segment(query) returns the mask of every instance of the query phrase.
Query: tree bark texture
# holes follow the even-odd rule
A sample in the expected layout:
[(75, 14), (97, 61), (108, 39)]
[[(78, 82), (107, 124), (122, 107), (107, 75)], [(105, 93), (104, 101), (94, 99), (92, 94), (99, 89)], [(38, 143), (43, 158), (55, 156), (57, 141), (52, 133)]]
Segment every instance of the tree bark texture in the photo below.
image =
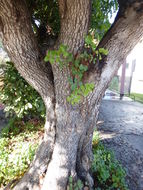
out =
[[(57, 62), (51, 66), (44, 63), (31, 27), (30, 17), (26, 6), (25, 1), (11, 0), (0, 0), (0, 32), (4, 46), (9, 56), (22, 76), (36, 89), (43, 98), (47, 111), (46, 115), (45, 132), (44, 138), (40, 145), (34, 160), (29, 170), (14, 188), (14, 190), (63, 190), (67, 189), (68, 179), (70, 175), (75, 179), (79, 178), (88, 182), (89, 188), (93, 189), (93, 181), (89, 172), (92, 161), (92, 136), (96, 124), (100, 102), (105, 91), (109, 83), (123, 61), (134, 46), (143, 36), (143, 14), (141, 1), (128, 1), (127, 4), (119, 0), (120, 9), (114, 24), (104, 37), (99, 46), (108, 49), (109, 53), (105, 60), (106, 64), (101, 63), (96, 65), (91, 65), (86, 73), (84, 77), (84, 82), (94, 82), (95, 88), (93, 92), (79, 104), (75, 106), (71, 105), (65, 100), (70, 93), (70, 86), (68, 80), (71, 72), (70, 67), (66, 66), (61, 70)], [(61, 19), (61, 31), (55, 49), (61, 44), (68, 45), (70, 51), (75, 55), (82, 50), (84, 43), (84, 36), (88, 33), (90, 16), (91, 0), (59, 0), (59, 7)]]

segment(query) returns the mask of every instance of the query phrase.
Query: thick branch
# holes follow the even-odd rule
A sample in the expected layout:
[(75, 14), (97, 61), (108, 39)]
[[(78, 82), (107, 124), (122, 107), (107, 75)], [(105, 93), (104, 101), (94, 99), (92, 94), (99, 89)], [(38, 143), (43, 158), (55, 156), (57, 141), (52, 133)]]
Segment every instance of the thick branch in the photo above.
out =
[[(90, 9), (90, 5), (91, 1), (89, 0), (59, 0), (59, 9), (61, 17), (61, 29), (59, 37), (56, 45), (57, 47), (61, 44), (64, 44), (68, 46), (69, 50), (70, 51), (75, 54), (80, 51), (83, 47), (84, 43), (84, 38), (85, 36), (88, 32), (89, 27)], [(55, 81), (56, 97), (58, 103), (63, 104), (65, 101), (65, 105), (67, 103), (66, 99), (70, 92), (69, 76), (71, 75), (70, 69), (68, 66), (63, 68), (62, 71), (59, 67), (57, 63), (52, 65), (54, 76)], [(62, 85), (63, 87), (64, 85), (64, 91), (63, 89)]]
[(0, 3), (0, 21), (1, 19), (0, 26), (1, 24), (0, 32), (5, 50), (6, 50), (10, 58), (14, 63), (16, 67), (22, 76), (40, 93), (43, 98), (43, 99), (48, 96), (51, 97), (55, 96), (54, 95), (53, 84), (52, 72), (50, 66), (47, 67), (44, 62), (39, 52), (37, 43), (35, 39), (31, 24), (30, 17), (26, 6), (25, 1), (11, 0), (1, 0)]
[[(127, 4), (129, 5), (125, 7), (121, 7), (116, 18), (115, 22), (100, 43), (98, 48), (101, 47), (105, 47), (103, 48), (108, 49), (109, 53), (105, 60), (104, 60), (107, 64), (101, 66), (102, 70), (100, 72), (99, 70), (99, 66), (101, 65), (95, 66), (91, 66), (85, 78), (85, 81), (91, 82), (95, 82), (96, 86), (95, 92), (99, 92), (95, 95), (99, 94), (99, 99), (102, 91), (103, 93), (103, 89), (106, 89), (113, 76), (114, 76), (120, 66), (126, 58), (126, 57), (136, 44), (142, 39), (143, 35), (143, 12), (141, 8), (143, 5), (142, 1), (137, 3), (133, 3)], [(98, 97), (94, 97), (94, 99), (96, 98)]]
[(77, 53), (77, 51), (81, 50), (84, 44), (84, 39), (85, 35), (87, 35), (89, 27), (89, 23), (90, 19), (89, 20), (90, 15), (91, 5), (91, 1), (89, 0), (59, 0), (59, 9), (61, 17), (61, 30), (58, 43), (60, 44), (62, 43), (68, 45), (69, 49), (74, 53)]

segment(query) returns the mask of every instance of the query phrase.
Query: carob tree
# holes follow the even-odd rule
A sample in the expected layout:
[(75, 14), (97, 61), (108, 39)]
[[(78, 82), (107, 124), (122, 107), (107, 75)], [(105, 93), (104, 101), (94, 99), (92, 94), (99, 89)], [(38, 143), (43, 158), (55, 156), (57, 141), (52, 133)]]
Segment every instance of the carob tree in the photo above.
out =
[[(81, 100), (76, 104), (72, 105), (67, 99), (72, 93), (71, 85), (68, 78), (73, 79), (77, 78), (73, 74), (71, 64), (66, 64), (61, 68), (57, 60), (53, 65), (49, 62), (45, 63), (44, 58), (46, 54), (47, 48), (58, 50), (61, 44), (66, 45), (70, 53), (76, 58), (83, 52), (85, 37), (89, 31), (91, 11), (94, 16), (91, 4), (95, 4), (102, 1), (80, 0), (47, 0), (43, 1), (39, 0), (35, 1), (15, 0), (0, 0), (0, 34), (5, 50), (19, 72), (26, 80), (33, 87), (39, 92), (44, 102), (46, 109), (46, 117), (44, 138), (40, 145), (33, 162), (29, 170), (17, 184), (13, 190), (63, 190), (67, 188), (69, 176), (73, 176), (73, 179), (79, 178), (88, 183), (90, 190), (94, 186), (92, 178), (89, 171), (91, 166), (92, 158), (92, 137), (98, 115), (99, 106), (103, 95), (108, 85), (127, 55), (143, 36), (143, 1), (139, 0), (118, 0), (119, 6), (119, 10), (114, 23), (101, 40), (95, 52), (103, 48), (109, 52), (95, 63), (88, 61), (85, 63), (88, 68), (82, 74), (81, 80), (82, 84), (92, 84), (92, 91), (85, 96), (80, 96)], [(110, 2), (112, 1), (104, 1), (103, 6)], [(43, 177), (43, 183), (40, 182)], [(97, 25), (100, 23), (97, 20)]]

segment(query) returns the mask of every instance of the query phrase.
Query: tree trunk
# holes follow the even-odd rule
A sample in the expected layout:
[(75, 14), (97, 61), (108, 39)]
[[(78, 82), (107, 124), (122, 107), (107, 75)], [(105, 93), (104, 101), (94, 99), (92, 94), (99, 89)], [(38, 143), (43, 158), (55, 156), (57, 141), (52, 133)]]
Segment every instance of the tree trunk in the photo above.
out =
[[(130, 0), (124, 5), (120, 2), (121, 8), (114, 24), (98, 46), (109, 49), (109, 53), (105, 60), (107, 64), (95, 65), (91, 65), (84, 78), (85, 82), (95, 82), (95, 90), (77, 106), (72, 106), (65, 100), (70, 93), (70, 86), (68, 80), (71, 72), (68, 66), (60, 70), (58, 63), (48, 67), (43, 61), (33, 34), (29, 15), (24, 1), (12, 0), (0, 0), (0, 31), (5, 49), (7, 50), (9, 56), (22, 76), (36, 89), (43, 98), (46, 108), (46, 114), (45, 133), (44, 138), (40, 145), (33, 162), (29, 170), (14, 188), (14, 190), (63, 190), (67, 189), (68, 179), (70, 175), (75, 179), (79, 178), (88, 183), (91, 190), (93, 186), (93, 181), (89, 172), (92, 160), (92, 137), (98, 115), (99, 106), (103, 95), (110, 81), (125, 58), (127, 54), (140, 39), (143, 35), (143, 15), (141, 9), (143, 3), (134, 1), (134, 3)], [(55, 48), (62, 44), (68, 45), (70, 51), (75, 54), (81, 51), (84, 43), (84, 37), (88, 31), (91, 0), (59, 0), (59, 6), (61, 18), (61, 32)]]
[(89, 185), (92, 189), (93, 181), (90, 175), (89, 170), (91, 166), (93, 156), (92, 153), (92, 137), (98, 113), (98, 107), (91, 108), (90, 104), (80, 106), (74, 107), (67, 105), (66, 109), (58, 106), (56, 110), (58, 113), (56, 128), (56, 131), (52, 130), (53, 131), (49, 130), (47, 135), (48, 139), (44, 139), (40, 146), (38, 150), (35, 158), (29, 170), (20, 181), (14, 188), (14, 190), (41, 190), (39, 189), (46, 190), (63, 190), (67, 188), (69, 176), (72, 176), (74, 180), (79, 179), (79, 178), (89, 183)]
[(98, 107), (91, 108), (89, 102), (85, 105), (79, 106), (73, 108), (71, 105), (61, 106), (56, 107), (57, 119), (57, 124), (56, 139), (53, 153), (51, 162), (50, 162), (48, 167), (47, 172), (42, 190), (52, 189), (55, 190), (57, 189), (60, 190), (66, 189), (68, 179), (70, 175), (74, 178), (80, 177), (80, 178), (89, 183), (90, 187), (93, 187), (93, 182), (90, 176), (89, 171), (91, 164), (93, 156), (92, 155), (92, 137), (95, 125), (98, 112)]

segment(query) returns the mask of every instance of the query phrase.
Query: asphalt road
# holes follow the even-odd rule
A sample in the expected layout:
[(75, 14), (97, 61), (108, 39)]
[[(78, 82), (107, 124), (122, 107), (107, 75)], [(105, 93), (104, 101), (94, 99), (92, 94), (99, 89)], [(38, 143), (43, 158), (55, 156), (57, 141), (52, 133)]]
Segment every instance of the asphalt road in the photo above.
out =
[(98, 129), (100, 134), (100, 137), (103, 142), (107, 147), (113, 149), (116, 157), (122, 165), (126, 168), (127, 174), (127, 181), (130, 190), (143, 190), (143, 104), (142, 104), (135, 102), (128, 101), (112, 100), (103, 100), (100, 109)]

